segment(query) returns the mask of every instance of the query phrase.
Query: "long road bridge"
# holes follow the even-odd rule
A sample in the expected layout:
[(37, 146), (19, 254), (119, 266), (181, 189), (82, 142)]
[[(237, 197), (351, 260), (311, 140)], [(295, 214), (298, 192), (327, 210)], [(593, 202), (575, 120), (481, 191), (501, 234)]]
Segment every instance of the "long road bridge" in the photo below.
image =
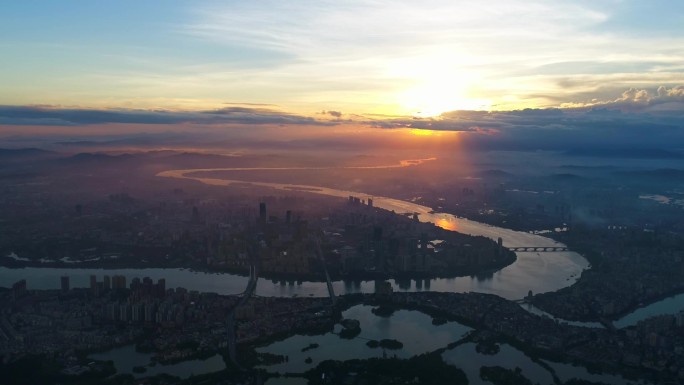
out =
[(245, 290), (241, 295), (242, 296), (241, 300), (238, 305), (238, 307), (244, 305), (247, 301), (253, 294), (256, 288), (258, 277), (258, 272), (256, 264), (252, 264), (250, 267), (249, 280), (247, 286)]
[(333, 306), (336, 304), (336, 298), (333, 287), (327, 268), (326, 262), (320, 247), (320, 243), (317, 239), (316, 244), (316, 252), (317, 256), (321, 263), (322, 263), (325, 275), (327, 287), (330, 299)]
[(522, 246), (518, 247), (509, 247), (508, 249), (515, 252), (558, 252), (569, 251), (568, 247), (562, 246)]
[(237, 361), (235, 326), (235, 310), (244, 305), (254, 293), (258, 279), (258, 271), (256, 258), (252, 258), (250, 262), (250, 271), (248, 284), (240, 299), (236, 305), (230, 312), (227, 318), (226, 326), (227, 332), (228, 352), (230, 360), (239, 368), (242, 368)]

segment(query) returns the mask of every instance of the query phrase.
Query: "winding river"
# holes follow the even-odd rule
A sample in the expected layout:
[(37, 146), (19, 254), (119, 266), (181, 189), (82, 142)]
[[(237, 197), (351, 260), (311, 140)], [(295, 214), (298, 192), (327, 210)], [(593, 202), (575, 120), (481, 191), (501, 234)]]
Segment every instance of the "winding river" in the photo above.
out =
[[(495, 294), (508, 299), (521, 299), (531, 290), (535, 293), (554, 291), (572, 284), (589, 265), (585, 258), (574, 252), (518, 252), (516, 262), (494, 273), (472, 277), (462, 277), (447, 279), (433, 279), (426, 282), (416, 281), (409, 284), (391, 281), (396, 291), (416, 291), (425, 290), (447, 292), (465, 292), (474, 291)], [(414, 203), (386, 197), (373, 196), (373, 202), (375, 207), (399, 213), (416, 213), (421, 222), (429, 222), (446, 229), (472, 235), (484, 236), (495, 240), (500, 237), (505, 247), (548, 246), (562, 247), (564, 245), (543, 236), (492, 226), (444, 213), (434, 213), (431, 208)], [(210, 178), (195, 176), (200, 172), (262, 170), (303, 170), (307, 168), (213, 168), (200, 169), (173, 170), (161, 172), (156, 176), (198, 181), (205, 184), (219, 186), (227, 186), (238, 183), (289, 191), (298, 191), (342, 198), (368, 196), (364, 193), (317, 186)], [(271, 285), (260, 282), (257, 288), (257, 295), (291, 296), (296, 295), (326, 295), (324, 284), (308, 282), (296, 286), (275, 284)], [(348, 284), (339, 281), (334, 283), (336, 293), (374, 292), (374, 283), (368, 281)], [(418, 164), (433, 159), (406, 160), (395, 166), (372, 166), (359, 168), (380, 168), (405, 167)]]
[[(536, 293), (554, 291), (573, 284), (589, 265), (588, 261), (574, 251), (560, 252), (517, 252), (517, 261), (501, 270), (476, 276), (417, 280), (389, 280), (396, 291), (484, 292), (515, 300), (525, 297), (530, 290)], [(69, 276), (73, 287), (88, 287), (90, 275), (96, 275), (100, 281), (103, 275), (125, 275), (129, 281), (135, 277), (166, 278), (167, 287), (183, 287), (190, 290), (223, 294), (238, 294), (247, 286), (248, 277), (231, 274), (199, 272), (185, 269), (120, 269), (36, 268), (12, 269), (0, 267), (0, 286), (8, 286), (20, 279), (27, 279), (29, 289), (58, 289), (60, 276)], [(438, 326), (431, 325), (430, 317), (418, 312), (401, 310), (390, 318), (379, 318), (371, 315), (367, 307), (357, 306), (347, 310), (345, 316), (363, 320), (366, 338), (387, 338), (400, 336), (407, 348), (397, 354), (408, 356), (435, 349), (434, 342), (455, 340), (470, 328), (458, 324)], [(542, 236), (488, 225), (444, 213), (432, 213), (432, 208), (392, 198), (373, 196), (374, 206), (400, 213), (416, 213), (420, 221), (429, 222), (446, 229), (493, 239), (502, 238), (505, 247), (564, 247), (564, 245)], [(486, 365), (518, 366), (529, 377), (542, 382), (552, 379), (548, 369), (533, 362), (522, 353), (505, 344), (496, 356), (485, 356), (475, 352), (474, 344), (466, 344), (444, 352), (443, 357), (447, 362), (463, 368), (470, 380), (479, 383), (479, 366)], [(338, 359), (340, 350), (336, 344), (324, 344), (329, 338), (339, 345), (341, 340), (336, 336), (327, 334), (320, 336), (295, 336), (259, 349), (265, 352), (292, 355), (290, 362), (303, 371), (325, 357)], [(343, 198), (351, 196), (363, 197), (369, 194), (316, 186), (220, 179), (192, 176), (196, 172), (265, 170), (266, 169), (226, 168), (220, 169), (195, 169), (164, 171), (157, 176), (193, 180), (210, 185), (227, 186), (238, 183), (291, 191), (299, 191)], [(289, 282), (260, 279), (255, 294), (262, 296), (328, 296), (326, 284), (322, 282)], [(624, 379), (616, 376), (590, 374), (584, 369), (563, 364), (547, 363), (562, 380), (574, 377), (601, 381), (612, 384), (626, 383)], [(375, 291), (375, 281), (335, 281), (333, 285), (336, 294), (359, 293), (371, 293)], [(357, 357), (375, 356), (379, 353), (366, 347), (365, 343), (343, 342), (351, 346), (343, 351)], [(185, 363), (195, 373), (219, 370), (223, 367), (213, 361)], [(650, 314), (648, 310), (641, 309), (615, 323), (620, 327), (628, 326)], [(313, 342), (319, 343), (322, 348), (307, 354), (301, 353), (301, 347)], [(403, 162), (396, 166), (359, 167), (364, 168), (388, 168), (414, 165), (426, 160)], [(684, 294), (667, 300), (683, 306)], [(548, 315), (538, 309), (523, 304), (534, 314)], [(293, 369), (276, 366), (266, 369), (275, 372)], [(116, 365), (126, 372), (128, 363), (123, 361)], [(588, 327), (600, 327), (594, 323), (576, 323)], [(305, 362), (305, 358), (310, 356), (318, 358), (312, 363)], [(334, 352), (325, 350), (328, 345), (335, 346)], [(118, 354), (119, 350), (113, 350), (105, 356)], [(410, 338), (417, 330), (424, 334)], [(189, 370), (184, 367), (179, 369), (184, 374)], [(269, 170), (287, 169), (265, 168)]]
[[(560, 252), (516, 252), (517, 260), (512, 264), (500, 270), (473, 276), (416, 280), (389, 280), (395, 291), (479, 292), (495, 294), (508, 299), (517, 300), (527, 295), (530, 290), (537, 293), (554, 291), (573, 284), (584, 270), (589, 268), (589, 262), (574, 251)], [(213, 292), (226, 295), (241, 293), (247, 285), (247, 277), (233, 274), (200, 272), (183, 269), (124, 269), (34, 268), (12, 269), (0, 267), (0, 286), (8, 287), (20, 279), (26, 279), (30, 289), (58, 289), (60, 276), (69, 276), (73, 287), (89, 287), (89, 275), (96, 275), (101, 280), (103, 275), (125, 275), (129, 281), (135, 277), (165, 278), (169, 287), (181, 287), (202, 292)], [(560, 243), (540, 235), (520, 232), (472, 221), (449, 214), (432, 212), (431, 208), (414, 203), (391, 198), (374, 196), (374, 206), (400, 213), (416, 213), (421, 221), (430, 222), (443, 228), (468, 234), (484, 236), (493, 239), (501, 237), (506, 247), (549, 246), (563, 247)], [(193, 180), (210, 185), (225, 186), (238, 183), (291, 191), (300, 191), (342, 198), (369, 196), (363, 193), (316, 186), (208, 178), (193, 176), (196, 172), (267, 170), (302, 170), (311, 168), (215, 168), (205, 169), (170, 170), (159, 173), (159, 177)], [(312, 281), (296, 282), (275, 281), (260, 279), (256, 289), (256, 295), (276, 297), (311, 296), (321, 297), (329, 295), (325, 283)], [(617, 327), (627, 327), (651, 316), (661, 314), (674, 314), (684, 307), (684, 293), (643, 307), (615, 322)], [(375, 292), (375, 281), (350, 281), (345, 280), (332, 282), (336, 294), (371, 293)], [(399, 165), (357, 167), (353, 168), (386, 168), (405, 167), (422, 163), (431, 159), (403, 161)], [(571, 323), (588, 327), (598, 327), (597, 323)], [(538, 309), (528, 308), (534, 314), (547, 315)]]
[[(589, 268), (589, 262), (574, 251), (560, 252), (517, 252), (517, 260), (512, 264), (498, 271), (463, 277), (422, 280), (389, 280), (395, 291), (481, 292), (495, 294), (508, 299), (520, 299), (527, 295), (530, 290), (535, 293), (555, 291), (572, 284), (578, 279), (583, 270)], [(99, 276), (121, 274), (131, 278), (148, 276), (154, 279), (165, 278), (169, 287), (184, 287), (188, 289), (223, 294), (237, 294), (244, 290), (248, 278), (239, 275), (195, 272), (183, 269), (116, 269), (112, 270), (59, 268), (36, 268), (14, 269), (0, 268), (0, 286), (8, 286), (20, 279), (26, 279), (30, 288), (41, 289), (59, 288), (59, 276), (66, 275), (71, 276), (71, 287), (87, 287), (90, 274)], [(373, 196), (374, 206), (399, 213), (416, 213), (421, 222), (429, 222), (446, 229), (477, 236), (484, 236), (495, 240), (500, 237), (505, 247), (565, 247), (560, 243), (542, 236), (488, 225), (444, 213), (434, 213), (431, 208), (414, 203), (386, 197)], [(360, 197), (369, 195), (361, 192), (349, 191), (316, 186), (209, 178), (194, 176), (199, 172), (266, 170), (302, 170), (311, 168), (213, 168), (200, 169), (173, 170), (161, 172), (156, 176), (198, 181), (209, 185), (226, 186), (238, 183), (289, 191), (299, 191), (347, 199), (350, 195)], [(260, 279), (255, 294), (262, 296), (328, 296), (327, 287), (323, 282), (279, 282)], [(375, 292), (375, 281), (334, 281), (333, 286), (336, 294), (369, 293)], [(352, 168), (383, 168), (408, 167), (433, 159), (406, 160), (392, 166), (369, 166)]]
[[(516, 300), (525, 297), (530, 290), (536, 293), (555, 291), (574, 283), (585, 269), (589, 268), (589, 263), (576, 252), (516, 252), (517, 260), (512, 264), (500, 270), (474, 276), (417, 280), (389, 280), (395, 291), (479, 292), (495, 294), (508, 299)], [(213, 292), (226, 295), (241, 293), (247, 285), (247, 277), (231, 274), (198, 272), (185, 269), (118, 269), (40, 268), (11, 269), (0, 267), (0, 286), (8, 287), (19, 279), (26, 279), (30, 289), (59, 289), (59, 277), (69, 275), (72, 287), (89, 287), (89, 275), (96, 275), (101, 280), (103, 275), (124, 275), (130, 280), (135, 277), (165, 278), (169, 287), (182, 287), (203, 292)], [(374, 196), (373, 200), (376, 207), (401, 213), (416, 213), (420, 221), (429, 222), (449, 230), (496, 239), (501, 237), (506, 247), (542, 246), (565, 246), (543, 236), (488, 225), (444, 213), (434, 213), (431, 208), (414, 203), (391, 198)], [(262, 168), (252, 169), (242, 168), (216, 168), (206, 169), (171, 170), (158, 173), (159, 177), (193, 180), (210, 185), (225, 186), (238, 183), (291, 191), (301, 191), (347, 199), (351, 195), (361, 197), (369, 195), (360, 192), (341, 190), (317, 186), (207, 178), (195, 176), (196, 172), (265, 170)], [(282, 297), (303, 296), (328, 296), (325, 283), (308, 281), (300, 282), (275, 281), (260, 279), (255, 294), (262, 296)], [(631, 325), (650, 316), (663, 313), (671, 314), (684, 306), (683, 294), (641, 308), (617, 321), (615, 326), (622, 327)], [(333, 286), (336, 294), (371, 293), (375, 292), (375, 281), (334, 281)], [(358, 168), (387, 168), (412, 166), (431, 159), (405, 161), (393, 166), (371, 166)], [(265, 168), (269, 170), (301, 170), (305, 168)], [(587, 323), (583, 326), (596, 327), (594, 323)], [(544, 313), (534, 308), (531, 312)]]

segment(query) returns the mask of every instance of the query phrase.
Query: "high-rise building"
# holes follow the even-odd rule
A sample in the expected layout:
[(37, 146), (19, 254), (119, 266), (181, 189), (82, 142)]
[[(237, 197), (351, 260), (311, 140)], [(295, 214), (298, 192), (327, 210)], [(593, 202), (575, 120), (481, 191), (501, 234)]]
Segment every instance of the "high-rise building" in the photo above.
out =
[(60, 285), (62, 293), (63, 292), (68, 292), (70, 289), (70, 281), (69, 276), (61, 276), (60, 281)]
[(140, 303), (136, 303), (138, 304), (133, 304), (131, 307), (131, 320), (134, 322), (140, 322), (144, 321), (144, 308), (145, 310), (144, 304)]
[(96, 275), (90, 275), (90, 288), (92, 292), (96, 292), (97, 288), (97, 280)]
[(110, 290), (111, 288), (111, 281), (110, 276), (106, 275), (104, 276), (103, 285), (103, 289), (106, 290)]
[(259, 218), (262, 223), (265, 223), (267, 218), (266, 204), (265, 202), (261, 202), (259, 205)]
[(192, 213), (192, 219), (191, 217), (192, 222), (198, 223), (199, 221), (199, 212), (197, 207), (195, 206), (193, 206)]
[(134, 277), (130, 285), (130, 289), (135, 290), (136, 290), (141, 286), (141, 282), (140, 278), (136, 277)]
[(146, 305), (145, 303), (144, 314), (144, 321), (147, 322), (155, 322), (156, 318), (155, 316), (156, 314), (156, 305), (153, 303), (147, 303)]
[(17, 299), (21, 297), (26, 293), (27, 289), (27, 283), (25, 279), (22, 279), (12, 285), (12, 294), (14, 299)]
[(159, 297), (163, 297), (165, 295), (166, 289), (165, 280), (166, 279), (162, 278), (158, 280), (156, 291), (157, 289), (157, 294)]
[(114, 275), (112, 279), (112, 285), (113, 289), (125, 289), (126, 287), (126, 277), (122, 275)]
[(124, 303), (119, 305), (119, 320), (124, 322), (131, 321), (132, 316), (131, 311), (131, 306), (128, 304)]

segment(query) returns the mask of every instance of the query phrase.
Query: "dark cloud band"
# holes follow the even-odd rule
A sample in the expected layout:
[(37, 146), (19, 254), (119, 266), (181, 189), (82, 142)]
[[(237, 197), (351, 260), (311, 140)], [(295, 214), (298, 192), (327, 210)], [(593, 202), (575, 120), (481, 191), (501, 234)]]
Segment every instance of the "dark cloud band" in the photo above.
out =
[(67, 109), (47, 107), (19, 106), (0, 106), (0, 125), (34, 125), (57, 126), (74, 126), (115, 123), (132, 124), (181, 124), (185, 123), (217, 125), (224, 124), (250, 124), (254, 125), (271, 124), (317, 125), (325, 126), (333, 123), (323, 121), (319, 121), (313, 118), (285, 113), (265, 108), (237, 107), (230, 107), (214, 110), (190, 112), (184, 112), (157, 110), (134, 110), (118, 109), (114, 110), (104, 109)]

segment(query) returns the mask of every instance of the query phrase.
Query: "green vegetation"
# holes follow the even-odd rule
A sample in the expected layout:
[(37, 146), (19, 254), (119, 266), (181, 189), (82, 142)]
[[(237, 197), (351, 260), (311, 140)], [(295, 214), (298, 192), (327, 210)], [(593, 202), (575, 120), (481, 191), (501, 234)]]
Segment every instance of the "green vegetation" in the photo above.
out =
[(602, 382), (593, 382), (585, 380), (573, 378), (573, 379), (568, 380), (564, 385), (609, 385)]
[(513, 370), (497, 366), (491, 367), (485, 367), (480, 367), (480, 376), (482, 380), (491, 382), (495, 385), (534, 385), (531, 381), (522, 375), (522, 371), (518, 366)]
[(361, 330), (360, 328), (356, 329), (342, 329), (339, 334), (339, 337), (343, 339), (352, 339), (356, 337), (360, 334)]
[(389, 317), (394, 313), (396, 309), (394, 307), (383, 305), (380, 306), (372, 309), (371, 308), (371, 312), (377, 316), (382, 317)]
[(367, 346), (371, 348), (375, 348), (380, 347), (387, 349), (393, 350), (397, 350), (403, 348), (403, 344), (399, 341), (392, 339), (384, 339), (380, 341), (375, 340), (371, 340), (366, 343)]
[(495, 355), (500, 351), (500, 347), (496, 342), (492, 341), (481, 341), (477, 343), (476, 347), (476, 351), (479, 353), (487, 355)]
[(305, 352), (310, 350), (318, 348), (320, 345), (316, 343), (313, 343), (301, 349), (301, 352)]
[(414, 357), (408, 360), (396, 359), (382, 359), (354, 360), (342, 362), (336, 361), (324, 361), (315, 368), (306, 372), (305, 376), (311, 385), (326, 384), (369, 384), (380, 385), (414, 383), (429, 385), (441, 385), (446, 384), (455, 385), (468, 384), (467, 378), (463, 371), (444, 362), (439, 354), (427, 354)]
[(178, 343), (176, 346), (177, 349), (182, 350), (188, 349), (189, 350), (195, 350), (199, 347), (199, 343), (197, 341), (193, 341), (189, 340), (191, 341), (186, 341)]
[(282, 363), (288, 361), (286, 356), (269, 353), (257, 353), (256, 358), (257, 361), (256, 364), (270, 365)]
[(352, 339), (359, 335), (361, 331), (360, 324), (359, 320), (349, 319), (344, 319), (340, 322), (344, 328), (339, 332), (339, 337), (345, 339)]
[(80, 366), (83, 371), (78, 374), (70, 375), (63, 372), (64, 366), (44, 355), (29, 355), (9, 363), (0, 363), (0, 382), (4, 385), (21, 385), (44, 384), (60, 383), (67, 384), (78, 384), (99, 383), (105, 378), (115, 373), (115, 370), (111, 362), (98, 363), (91, 366)]

